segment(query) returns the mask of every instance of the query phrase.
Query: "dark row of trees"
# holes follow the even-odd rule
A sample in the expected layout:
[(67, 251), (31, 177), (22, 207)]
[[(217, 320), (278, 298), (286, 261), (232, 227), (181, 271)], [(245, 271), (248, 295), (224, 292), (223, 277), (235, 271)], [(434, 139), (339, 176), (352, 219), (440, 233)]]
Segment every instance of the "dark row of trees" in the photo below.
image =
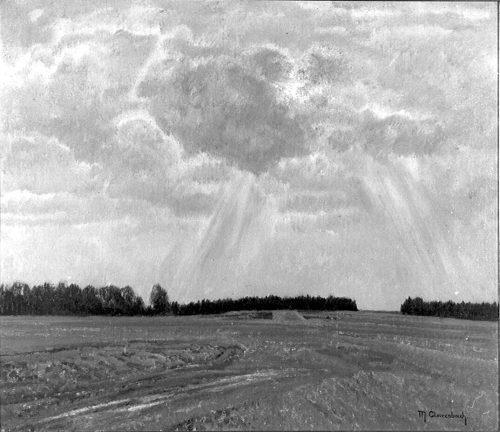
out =
[(341, 310), (358, 311), (356, 302), (348, 298), (330, 296), (325, 298), (318, 296), (310, 296), (282, 297), (270, 295), (265, 297), (247, 297), (236, 299), (229, 298), (216, 300), (204, 300), (181, 305), (174, 301), (171, 305), (172, 312), (177, 315), (212, 314), (217, 314), (231, 311), (252, 310), (278, 310), (287, 309), (310, 310), (326, 310), (330, 311)]
[(205, 300), (183, 304), (176, 302), (170, 302), (167, 291), (158, 284), (153, 286), (150, 296), (150, 305), (146, 306), (141, 297), (136, 295), (133, 289), (129, 286), (120, 288), (112, 285), (96, 288), (91, 285), (81, 288), (76, 284), (70, 284), (60, 283), (56, 285), (46, 283), (30, 287), (27, 283), (17, 282), (10, 285), (0, 284), (0, 315), (152, 315), (167, 314), (182, 315), (205, 314), (216, 314), (230, 311), (249, 310), (297, 309), (306, 310), (346, 310), (357, 311), (356, 302), (347, 298), (302, 296), (281, 298), (277, 296), (255, 297), (246, 297), (238, 299)]
[(154, 285), (151, 295), (151, 306), (145, 306), (143, 299), (135, 294), (134, 290), (129, 285), (121, 288), (112, 285), (96, 288), (90, 285), (82, 289), (76, 284), (70, 284), (60, 283), (55, 286), (49, 282), (31, 287), (27, 283), (16, 282), (11, 285), (0, 284), (0, 315), (132, 315), (140, 315), (162, 313), (166, 311), (165, 305), (169, 301), (165, 290), (158, 285)]
[(443, 302), (439, 301), (425, 301), (419, 297), (414, 298), (408, 297), (401, 306), (401, 313), (412, 315), (432, 316), (445, 317), (451, 317), (463, 319), (478, 320), (489, 320), (496, 321), (499, 317), (499, 309), (497, 302), (489, 303), (474, 303), (466, 302), (456, 303), (452, 301)]

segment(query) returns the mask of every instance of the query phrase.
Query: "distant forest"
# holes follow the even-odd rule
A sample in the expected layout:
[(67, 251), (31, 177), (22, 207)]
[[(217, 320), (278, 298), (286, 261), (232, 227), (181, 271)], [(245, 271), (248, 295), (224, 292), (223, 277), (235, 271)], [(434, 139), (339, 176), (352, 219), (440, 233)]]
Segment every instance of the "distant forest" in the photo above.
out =
[(287, 309), (310, 310), (325, 310), (332, 311), (339, 310), (358, 311), (356, 302), (348, 298), (330, 296), (325, 298), (318, 296), (312, 296), (280, 297), (271, 295), (264, 297), (246, 297), (237, 299), (205, 300), (180, 305), (175, 302), (171, 304), (172, 312), (177, 315), (210, 314), (217, 314), (231, 311), (252, 310), (276, 310)]
[(169, 300), (167, 291), (158, 284), (153, 286), (150, 296), (150, 305), (146, 306), (142, 298), (136, 295), (133, 289), (129, 286), (120, 288), (112, 285), (97, 288), (92, 286), (87, 286), (82, 289), (76, 284), (59, 283), (57, 286), (47, 283), (30, 287), (27, 283), (17, 282), (10, 285), (0, 284), (0, 315), (158, 315), (171, 314), (176, 315), (217, 314), (231, 311), (248, 310), (298, 309), (305, 310), (343, 310), (358, 311), (356, 302), (347, 298), (310, 296), (282, 297), (275, 296), (257, 297), (246, 297), (238, 299), (203, 300), (186, 304), (180, 304)]
[(428, 316), (449, 317), (473, 320), (487, 320), (496, 321), (499, 317), (498, 303), (474, 303), (466, 302), (456, 303), (452, 301), (443, 302), (439, 301), (425, 301), (419, 297), (414, 298), (408, 297), (401, 306), (400, 312), (403, 314)]

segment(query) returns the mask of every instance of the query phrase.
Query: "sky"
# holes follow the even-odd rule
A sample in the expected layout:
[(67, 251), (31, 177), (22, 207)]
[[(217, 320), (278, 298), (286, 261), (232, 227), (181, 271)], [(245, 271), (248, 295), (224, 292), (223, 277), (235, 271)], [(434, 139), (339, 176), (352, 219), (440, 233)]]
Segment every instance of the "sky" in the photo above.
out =
[(160, 282), (174, 299), (181, 301), (231, 296), (300, 294), (349, 296), (365, 309), (398, 309), (405, 297), (418, 295), (430, 300), (489, 301), (497, 299), (497, 240), (496, 3), (279, 2), (57, 1), (6, 1), (0, 5), (1, 227), (1, 282), (105, 284), (130, 285), (146, 299), (153, 284)]

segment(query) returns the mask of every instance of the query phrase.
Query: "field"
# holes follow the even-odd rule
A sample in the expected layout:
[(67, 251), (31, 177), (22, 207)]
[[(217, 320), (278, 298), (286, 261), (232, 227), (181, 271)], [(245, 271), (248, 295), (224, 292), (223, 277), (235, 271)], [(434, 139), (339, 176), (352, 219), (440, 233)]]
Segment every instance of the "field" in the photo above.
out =
[[(395, 430), (496, 430), (498, 413), (498, 342), (497, 323), (423, 317), (371, 312), (311, 312), (280, 311), (274, 312), (231, 313), (219, 316), (153, 317), (1, 317), (1, 377), (0, 386), (2, 430), (207, 430), (242, 429), (269, 430), (285, 429), (308, 430), (390, 429)], [(462, 418), (432, 417), (431, 411), (440, 414), (465, 414)]]

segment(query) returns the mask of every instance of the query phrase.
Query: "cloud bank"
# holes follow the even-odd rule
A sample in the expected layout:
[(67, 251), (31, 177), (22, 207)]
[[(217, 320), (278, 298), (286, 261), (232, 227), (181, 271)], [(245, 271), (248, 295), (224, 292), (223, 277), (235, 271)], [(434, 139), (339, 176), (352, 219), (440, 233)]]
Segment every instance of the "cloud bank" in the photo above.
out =
[[(82, 283), (131, 284), (146, 296), (153, 282), (163, 282), (174, 298), (227, 295), (312, 293), (354, 296), (362, 308), (396, 308), (407, 295), (460, 300), (493, 300), (496, 296), (496, 44), (496, 13), (491, 3), (387, 3), (175, 2), (161, 1), (66, 4), (37, 1), (27, 3), (7, 0), (0, 5), (2, 51), (0, 69), (2, 174), (1, 281), (20, 279), (30, 282), (69, 279)], [(211, 255), (232, 265), (217, 267), (217, 277), (205, 287), (206, 268), (190, 281), (179, 279), (179, 268), (205, 268)], [(219, 239), (236, 235), (238, 249), (226, 257), (230, 244)], [(231, 228), (214, 219), (221, 211)], [(235, 210), (253, 217), (231, 216), (230, 202)], [(205, 245), (202, 239), (219, 238)], [(238, 194), (248, 198), (238, 204)]]

